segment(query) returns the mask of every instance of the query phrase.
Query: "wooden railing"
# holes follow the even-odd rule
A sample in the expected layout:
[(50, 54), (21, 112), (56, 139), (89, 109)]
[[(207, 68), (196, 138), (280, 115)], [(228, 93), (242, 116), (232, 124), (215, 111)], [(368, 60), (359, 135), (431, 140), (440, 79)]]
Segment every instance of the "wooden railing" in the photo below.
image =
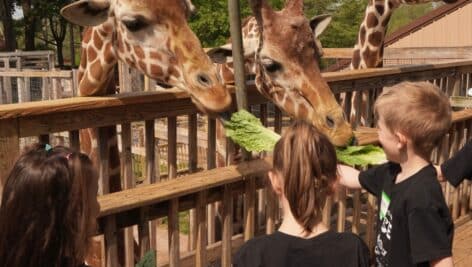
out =
[[(64, 131), (68, 132), (70, 145), (79, 148), (78, 130), (85, 128), (96, 128), (121, 124), (121, 159), (124, 191), (106, 195), (108, 178), (106, 141), (101, 135), (98, 141), (100, 160), (98, 166), (103, 196), (99, 198), (101, 209), (99, 234), (103, 234), (105, 242), (105, 261), (107, 266), (118, 266), (117, 229), (126, 228), (126, 266), (132, 266), (135, 259), (133, 251), (133, 229), (137, 229), (140, 255), (151, 249), (156, 249), (155, 219), (167, 217), (169, 251), (166, 257), (158, 257), (158, 265), (205, 266), (207, 262), (223, 259), (223, 266), (228, 266), (232, 254), (244, 241), (258, 234), (274, 232), (279, 218), (279, 210), (273, 195), (265, 187), (264, 174), (270, 167), (270, 159), (260, 159), (238, 165), (215, 169), (216, 128), (214, 119), (208, 119), (206, 127), (208, 131), (206, 160), (207, 170), (195, 174), (199, 160), (197, 154), (197, 136), (198, 128), (196, 110), (187, 94), (181, 91), (172, 90), (164, 92), (146, 92), (103, 97), (75, 98), (0, 106), (0, 176), (2, 182), (20, 152), (20, 142), (24, 137), (41, 136)], [(392, 69), (371, 70), (324, 74), (335, 94), (344, 98), (346, 112), (350, 114), (353, 108), (359, 110), (364, 103), (361, 98), (351, 101), (353, 92), (362, 92), (366, 97), (369, 108), (384, 86), (407, 80), (420, 80), (433, 81), (450, 95), (463, 95), (470, 84), (472, 61), (453, 63)], [(372, 248), (374, 235), (375, 199), (360, 191), (342, 191), (327, 202), (323, 217), (324, 222), (340, 231), (350, 231), (361, 234)], [(471, 138), (472, 124), (472, 110), (466, 109), (454, 113), (454, 125), (434, 154), (433, 159), (436, 164), (449, 157), (467, 140)], [(136, 187), (132, 166), (131, 123), (145, 121), (145, 132), (146, 180), (145, 185)], [(451, 208), (453, 216), (458, 223), (469, 219), (470, 193), (470, 184), (466, 181), (456, 190), (449, 185), (444, 184), (446, 198)], [(155, 143), (154, 121), (158, 118), (167, 118), (167, 174), (165, 179), (156, 171)], [(177, 116), (186, 116), (188, 120), (188, 169), (191, 174), (177, 178), (177, 124)], [(248, 102), (258, 111), (263, 122), (267, 123), (270, 118), (276, 131), (280, 133), (282, 126), (282, 113), (276, 109), (273, 114), (268, 112), (267, 101), (259, 95), (251, 84)], [(365, 123), (355, 116), (352, 123), (358, 127), (357, 138), (361, 144), (377, 142), (375, 129), (360, 127), (373, 125), (372, 112), (368, 107), (369, 118)], [(189, 246), (183, 250), (179, 244), (179, 212), (190, 210)], [(234, 205), (233, 198), (244, 199), (244, 208)], [(221, 230), (217, 230), (214, 219), (217, 213), (220, 219)], [(235, 224), (242, 221), (242, 231)], [(215, 206), (216, 200), (223, 204)], [(250, 179), (255, 181), (251, 187)]]

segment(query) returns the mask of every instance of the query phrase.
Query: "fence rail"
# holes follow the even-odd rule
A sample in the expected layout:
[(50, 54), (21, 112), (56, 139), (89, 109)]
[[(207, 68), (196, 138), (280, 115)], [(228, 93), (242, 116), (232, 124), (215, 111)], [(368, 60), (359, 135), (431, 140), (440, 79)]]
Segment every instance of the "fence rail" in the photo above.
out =
[[(196, 173), (199, 161), (197, 111), (186, 93), (175, 90), (160, 92), (146, 92), (123, 94), (107, 97), (74, 98), (0, 106), (0, 176), (3, 180), (20, 152), (20, 140), (26, 137), (39, 136), (65, 131), (69, 133), (70, 145), (77, 148), (80, 144), (77, 131), (84, 128), (97, 128), (119, 124), (121, 128), (121, 160), (124, 191), (100, 196), (101, 211), (99, 232), (105, 241), (105, 253), (101, 262), (107, 266), (117, 266), (117, 254), (125, 253), (127, 266), (131, 266), (135, 259), (133, 248), (135, 230), (141, 256), (150, 249), (158, 250), (155, 219), (166, 217), (168, 249), (164, 256), (158, 256), (159, 266), (176, 266), (179, 261), (181, 266), (205, 266), (209, 262), (223, 258), (230, 259), (233, 252), (246, 240), (255, 234), (274, 232), (280, 216), (275, 198), (270, 191), (266, 190), (263, 175), (270, 166), (270, 159), (260, 159), (235, 166), (214, 169), (216, 157), (216, 128), (214, 119), (208, 119), (205, 127), (208, 132), (206, 162), (207, 170)], [(434, 82), (449, 95), (464, 96), (471, 83), (472, 61), (442, 64), (323, 74), (338, 99), (344, 98), (344, 107), (347, 114), (371, 105), (384, 86), (407, 80), (421, 80)], [(362, 235), (372, 248), (374, 237), (375, 199), (363, 191), (342, 191), (328, 200), (324, 210), (323, 221), (339, 231), (351, 231)], [(435, 163), (441, 162), (457, 151), (465, 141), (471, 138), (472, 126), (472, 109), (455, 111), (453, 127), (432, 156)], [(145, 124), (145, 184), (137, 187), (133, 170), (131, 126), (137, 122)], [(466, 182), (456, 189), (444, 184), (445, 196), (456, 222), (470, 219), (469, 212), (471, 204), (470, 183)], [(253, 84), (249, 84), (249, 104), (257, 111), (265, 124), (271, 119), (275, 131), (280, 132), (283, 126), (282, 113), (276, 109), (271, 113), (266, 100), (256, 92)], [(177, 139), (178, 134), (177, 117), (185, 117), (189, 126), (184, 130), (188, 139), (188, 175), (177, 178)], [(156, 165), (161, 161), (155, 154), (155, 119), (165, 118), (167, 123), (167, 175), (162, 177)], [(367, 121), (355, 116), (351, 120), (358, 129), (356, 135), (360, 143), (377, 143), (376, 132), (371, 128), (374, 124), (371, 107), (366, 109)], [(178, 212), (190, 210), (188, 239), (190, 244), (184, 249), (178, 237), (183, 235)], [(108, 183), (107, 151), (100, 150), (99, 166), (102, 188)], [(118, 252), (117, 230), (125, 228), (126, 251)], [(233, 198), (245, 199), (245, 206), (234, 205)], [(354, 92), (361, 92), (367, 103), (360, 97), (353, 99)], [(99, 138), (98, 147), (104, 147), (107, 140)], [(221, 218), (215, 222), (214, 217)]]

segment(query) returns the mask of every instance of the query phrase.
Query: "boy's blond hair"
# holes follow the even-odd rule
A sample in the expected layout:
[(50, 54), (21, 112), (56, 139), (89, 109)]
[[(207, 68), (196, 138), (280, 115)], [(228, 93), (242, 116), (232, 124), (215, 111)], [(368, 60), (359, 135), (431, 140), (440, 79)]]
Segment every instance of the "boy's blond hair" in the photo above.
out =
[(386, 125), (392, 132), (397, 131), (402, 133), (412, 140), (415, 152), (428, 160), (432, 150), (447, 132), (451, 125), (451, 109), (448, 97), (436, 86), (428, 82), (403, 82), (391, 87), (385, 88), (383, 92), (378, 98), (374, 106), (374, 110), (376, 118), (382, 117)]

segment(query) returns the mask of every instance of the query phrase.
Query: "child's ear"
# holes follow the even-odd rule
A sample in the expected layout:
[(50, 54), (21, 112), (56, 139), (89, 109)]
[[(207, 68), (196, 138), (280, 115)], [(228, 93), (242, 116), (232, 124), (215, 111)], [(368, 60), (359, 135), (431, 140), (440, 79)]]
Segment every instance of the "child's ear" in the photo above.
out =
[(403, 133), (399, 132), (395, 132), (395, 136), (397, 137), (398, 141), (397, 147), (400, 149), (404, 148), (407, 144), (408, 142), (408, 138)]
[(273, 171), (269, 171), (268, 174), (269, 179), (271, 183), (271, 185), (274, 191), (278, 196), (282, 195), (282, 181), (277, 173)]

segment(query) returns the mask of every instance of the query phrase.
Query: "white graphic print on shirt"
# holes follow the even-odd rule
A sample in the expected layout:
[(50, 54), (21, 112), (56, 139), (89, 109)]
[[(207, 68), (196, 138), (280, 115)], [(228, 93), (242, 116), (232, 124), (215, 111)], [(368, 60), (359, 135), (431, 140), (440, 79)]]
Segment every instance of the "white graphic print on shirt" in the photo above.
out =
[(375, 248), (376, 262), (376, 266), (383, 267), (388, 267), (387, 257), (390, 241), (391, 240), (392, 222), (393, 217), (391, 211), (389, 210), (390, 204), (390, 199), (386, 193), (382, 191), (381, 207), (380, 214), (381, 225), (377, 237), (377, 242)]

